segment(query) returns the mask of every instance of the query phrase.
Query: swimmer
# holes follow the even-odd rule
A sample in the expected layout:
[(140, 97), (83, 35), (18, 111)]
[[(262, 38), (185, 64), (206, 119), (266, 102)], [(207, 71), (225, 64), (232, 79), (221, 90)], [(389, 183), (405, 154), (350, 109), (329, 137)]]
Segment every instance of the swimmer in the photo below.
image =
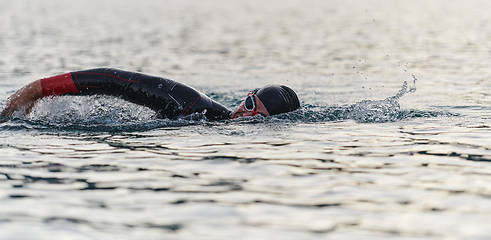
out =
[(259, 115), (268, 116), (293, 111), (299, 108), (300, 104), (297, 95), (291, 88), (281, 85), (270, 85), (256, 89), (248, 93), (246, 99), (232, 111), (191, 87), (168, 79), (111, 68), (100, 68), (73, 72), (42, 79), (33, 82), (20, 89), (9, 97), (5, 107), (0, 116), (7, 117), (11, 116), (14, 112), (19, 111), (25, 114), (29, 113), (37, 100), (47, 96), (104, 94), (119, 97), (128, 101), (146, 106), (155, 111), (159, 117), (173, 119), (195, 113), (200, 113), (210, 120), (220, 120)]

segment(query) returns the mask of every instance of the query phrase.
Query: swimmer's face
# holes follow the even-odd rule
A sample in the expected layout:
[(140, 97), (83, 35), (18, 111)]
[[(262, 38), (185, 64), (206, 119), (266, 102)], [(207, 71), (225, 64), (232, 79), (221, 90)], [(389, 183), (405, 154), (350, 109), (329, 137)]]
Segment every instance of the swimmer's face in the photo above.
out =
[(262, 102), (256, 95), (252, 95), (251, 97), (253, 97), (255, 101), (255, 107), (254, 111), (250, 111), (246, 109), (245, 102), (246, 101), (242, 101), (242, 103), (236, 107), (232, 114), (230, 118), (233, 119), (241, 117), (253, 116), (258, 114), (262, 114), (264, 116), (271, 116)]

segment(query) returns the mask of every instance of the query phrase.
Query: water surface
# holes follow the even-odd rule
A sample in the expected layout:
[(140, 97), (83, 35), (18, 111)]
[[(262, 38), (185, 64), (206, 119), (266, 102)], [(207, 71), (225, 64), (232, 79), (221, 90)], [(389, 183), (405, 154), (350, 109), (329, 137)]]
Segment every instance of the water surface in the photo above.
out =
[(231, 109), (243, 99), (250, 89), (272, 83), (288, 85), (297, 91), (303, 107), (295, 112), (268, 118), (258, 117), (209, 123), (198, 116), (176, 120), (156, 119), (152, 110), (111, 97), (102, 96), (49, 98), (38, 102), (32, 113), (0, 121), (0, 239), (427, 239), (488, 239), (491, 219), (491, 55), (490, 3), (486, 1), (314, 1), (162, 1), (37, 1), (0, 1), (0, 99), (2, 108), (11, 93), (33, 80), (66, 72), (99, 67), (114, 67), (170, 78), (195, 87)]

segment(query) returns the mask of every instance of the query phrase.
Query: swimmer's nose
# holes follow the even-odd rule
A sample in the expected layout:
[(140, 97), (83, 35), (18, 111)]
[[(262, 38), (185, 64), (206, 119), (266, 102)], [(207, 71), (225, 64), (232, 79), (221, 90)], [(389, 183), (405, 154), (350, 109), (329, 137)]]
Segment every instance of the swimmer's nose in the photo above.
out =
[(244, 106), (244, 102), (241, 103), (241, 104), (236, 107), (232, 114), (230, 118), (233, 119), (240, 117), (242, 117), (246, 112), (247, 114), (247, 112)]

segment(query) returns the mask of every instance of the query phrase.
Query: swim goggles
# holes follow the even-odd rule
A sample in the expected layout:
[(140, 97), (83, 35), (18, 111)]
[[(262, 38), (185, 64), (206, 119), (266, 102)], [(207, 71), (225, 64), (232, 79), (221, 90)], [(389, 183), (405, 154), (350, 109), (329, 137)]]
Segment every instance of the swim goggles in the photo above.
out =
[(257, 92), (260, 89), (258, 88), (254, 90), (249, 92), (244, 102), (244, 106), (246, 110), (253, 113), (253, 116), (260, 114), (264, 116), (264, 114), (256, 112), (256, 101), (254, 96)]

